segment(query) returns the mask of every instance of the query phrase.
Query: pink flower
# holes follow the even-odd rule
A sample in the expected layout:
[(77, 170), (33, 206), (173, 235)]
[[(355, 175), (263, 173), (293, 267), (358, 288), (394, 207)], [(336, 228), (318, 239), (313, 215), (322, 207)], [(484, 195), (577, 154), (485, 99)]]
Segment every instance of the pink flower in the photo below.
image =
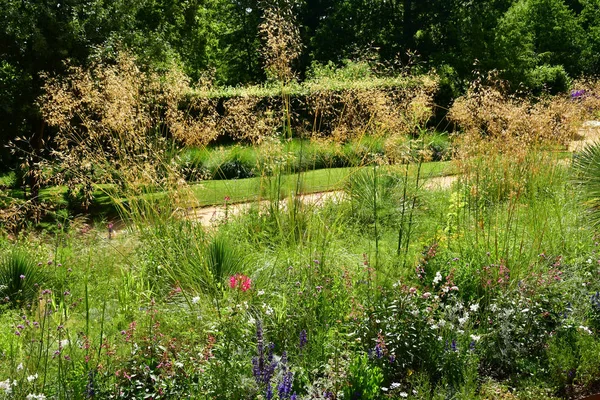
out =
[(425, 293), (421, 296), (425, 299), (429, 298), (431, 295), (431, 293), (429, 292), (427, 292)]
[(409, 290), (409, 291), (411, 294), (415, 294), (417, 290), (415, 287), (411, 287)]
[(251, 287), (251, 280), (252, 279), (247, 276), (240, 274), (235, 274), (229, 278), (229, 285), (231, 289), (235, 289), (236, 288), (244, 292), (248, 291)]

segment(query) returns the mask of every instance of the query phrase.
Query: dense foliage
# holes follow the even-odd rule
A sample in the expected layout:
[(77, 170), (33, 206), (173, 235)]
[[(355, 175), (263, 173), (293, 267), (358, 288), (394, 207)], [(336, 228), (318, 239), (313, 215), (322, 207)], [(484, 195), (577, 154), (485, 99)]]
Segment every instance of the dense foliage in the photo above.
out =
[[(536, 91), (545, 86), (554, 90), (564, 89), (570, 80), (582, 74), (597, 74), (600, 67), (600, 3), (596, 0), (488, 0), (475, 2), (430, 0), (426, 1), (405, 0), (396, 2), (339, 0), (286, 3), (287, 15), (294, 15), (293, 25), (287, 25), (288, 30), (297, 29), (302, 47), (292, 66), (301, 78), (310, 75), (318, 63), (340, 65), (347, 59), (369, 59), (391, 68), (410, 65), (420, 71), (436, 68), (444, 78), (438, 100), (446, 103), (461, 90), (463, 80), (470, 78), (473, 70), (488, 71), (496, 68), (517, 87), (520, 83)], [(0, 130), (2, 143), (23, 134), (34, 154), (29, 163), (33, 166), (50, 132), (46, 132), (36, 101), (43, 85), (42, 72), (49, 76), (66, 74), (65, 60), (72, 65), (84, 65), (101, 56), (126, 47), (135, 53), (142, 64), (159, 70), (178, 62), (192, 81), (210, 76), (219, 84), (233, 85), (265, 82), (263, 47), (268, 40), (264, 34), (265, 19), (273, 17), (266, 3), (249, 0), (230, 2), (220, 0), (200, 1), (145, 0), (133, 3), (125, 1), (69, 0), (61, 2), (3, 0), (0, 4), (0, 117), (4, 122)], [(9, 161), (3, 149), (2, 162)]]

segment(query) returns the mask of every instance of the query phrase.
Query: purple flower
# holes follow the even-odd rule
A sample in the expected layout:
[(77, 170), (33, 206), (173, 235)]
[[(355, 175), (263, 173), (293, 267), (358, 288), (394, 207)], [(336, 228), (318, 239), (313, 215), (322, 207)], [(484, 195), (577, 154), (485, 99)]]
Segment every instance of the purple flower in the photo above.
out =
[(274, 344), (270, 343), (268, 346), (268, 354), (265, 354), (265, 350), (262, 324), (257, 320), (257, 330), (256, 334), (257, 340), (257, 356), (253, 357), (252, 361), (253, 367), (253, 375), (256, 381), (259, 386), (267, 385), (267, 390), (270, 386), (270, 382), (278, 362), (274, 361), (273, 352)]
[(457, 344), (455, 339), (453, 339), (451, 345), (452, 351), (457, 351)]
[(26, 276), (22, 274), (20, 276), (21, 281), (22, 280), (24, 280)]
[(304, 329), (300, 332), (299, 339), (299, 348), (302, 350), (306, 345), (308, 341), (307, 337), (307, 333), (305, 329)]
[(283, 377), (278, 387), (278, 392), (280, 400), (281, 399), (289, 399), (291, 394), (292, 387), (293, 381), (293, 374), (291, 371), (287, 371), (283, 376)]
[(378, 359), (381, 359), (383, 356), (383, 352), (380, 344), (378, 343), (375, 347), (375, 354)]
[(580, 89), (582, 90), (577, 90), (571, 91), (571, 99), (574, 100), (582, 98), (586, 93), (586, 90), (584, 89)]

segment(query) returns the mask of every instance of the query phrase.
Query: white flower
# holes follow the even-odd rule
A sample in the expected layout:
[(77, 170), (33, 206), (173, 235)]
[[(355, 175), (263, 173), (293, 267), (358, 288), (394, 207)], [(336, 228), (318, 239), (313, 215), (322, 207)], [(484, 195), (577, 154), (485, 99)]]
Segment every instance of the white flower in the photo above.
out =
[(588, 258), (587, 261), (588, 264), (591, 264), (592, 263), (592, 259), (590, 258)]
[(437, 325), (433, 325), (432, 324), (431, 329), (434, 330), (438, 329), (438, 326)]
[(477, 312), (479, 308), (479, 304), (473, 304), (470, 306), (470, 310), (473, 312)]
[(174, 365), (178, 368), (183, 368), (184, 364), (180, 362), (175, 362)]
[(34, 375), (30, 375), (27, 377), (27, 381), (30, 382), (31, 382), (37, 379), (38, 378), (38, 374), (37, 373)]
[(17, 371), (21, 371), (23, 369), (23, 365), (21, 362), (17, 367), (17, 369), (16, 367)]
[(473, 341), (478, 342), (481, 338), (481, 336), (479, 335), (472, 335), (474, 334), (470, 335), (470, 336)]
[(490, 305), (490, 309), (492, 312), (496, 312), (497, 310), (498, 309), (496, 304), (495, 303)]
[(444, 327), (446, 325), (446, 321), (442, 319), (438, 321), (438, 325), (441, 327)]
[(433, 284), (436, 285), (442, 280), (442, 276), (440, 272), (441, 271), (437, 271), (436, 275), (433, 280)]
[(11, 394), (12, 390), (11, 386), (10, 379), (5, 380), (7, 381), (0, 381), (0, 389), (4, 391), (5, 394)]
[(26, 398), (26, 400), (45, 400), (46, 398), (47, 397), (43, 394), (28, 394)]
[(388, 388), (386, 387), (381, 387), (381, 390), (385, 392), (389, 391), (388, 390)]
[(458, 321), (460, 325), (464, 325), (468, 319), (468, 314), (467, 314), (463, 317), (458, 319)]
[(63, 339), (65, 340), (60, 341), (60, 347), (64, 347), (68, 345), (69, 344), (69, 340), (67, 339)]
[(588, 334), (591, 335), (593, 334), (591, 330), (588, 327), (580, 325), (579, 328), (581, 329)]
[(522, 313), (526, 313), (530, 311), (528, 310), (530, 309), (526, 308), (522, 310)]
[(399, 393), (400, 397), (406, 398), (408, 397), (408, 393), (404, 392), (400, 392), (402, 393)]
[(396, 389), (401, 386), (401, 384), (396, 382), (392, 382), (394, 383), (391, 383), (390, 387), (392, 390)]
[(266, 315), (272, 315), (273, 311), (273, 309), (268, 305), (264, 303), (263, 304), (262, 306), (265, 311)]
[(257, 293), (258, 296), (261, 296), (265, 294), (265, 291), (263, 290), (259, 290)]
[(193, 297), (191, 301), (192, 301), (193, 304), (197, 304), (200, 300), (200, 297), (198, 296), (194, 296), (196, 297)]

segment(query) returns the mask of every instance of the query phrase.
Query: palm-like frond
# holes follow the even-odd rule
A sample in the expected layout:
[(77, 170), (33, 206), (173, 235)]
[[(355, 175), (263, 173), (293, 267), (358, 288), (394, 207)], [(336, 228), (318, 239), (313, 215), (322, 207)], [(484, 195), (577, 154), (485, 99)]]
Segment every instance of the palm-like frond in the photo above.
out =
[(575, 184), (580, 187), (582, 196), (586, 204), (590, 210), (590, 215), (592, 223), (596, 226), (600, 226), (600, 143), (596, 142), (585, 147), (581, 152), (576, 154), (573, 159), (572, 167), (574, 171), (574, 175), (572, 179)]

